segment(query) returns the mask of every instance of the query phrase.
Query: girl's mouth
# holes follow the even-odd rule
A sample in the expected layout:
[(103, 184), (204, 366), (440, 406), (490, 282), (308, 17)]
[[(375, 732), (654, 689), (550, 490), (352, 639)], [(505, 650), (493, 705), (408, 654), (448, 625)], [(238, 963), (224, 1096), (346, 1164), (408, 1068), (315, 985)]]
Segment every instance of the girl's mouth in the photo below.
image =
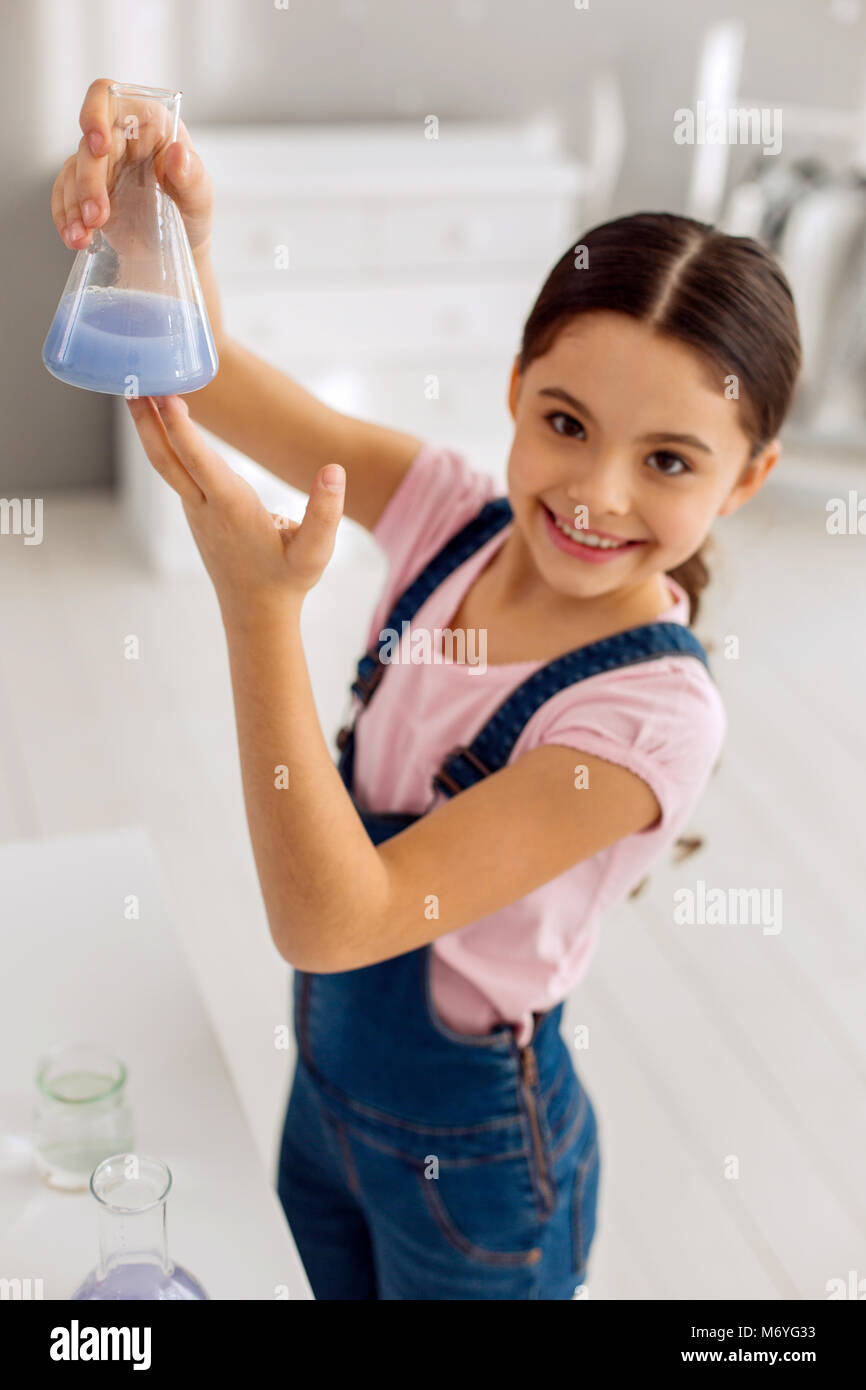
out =
[(545, 503), (541, 502), (545, 517), (545, 527), (549, 538), (556, 547), (568, 554), (575, 555), (591, 563), (601, 563), (609, 561), (646, 542), (636, 540), (613, 544), (605, 542), (600, 544), (588, 539), (577, 540), (576, 536), (566, 532)]

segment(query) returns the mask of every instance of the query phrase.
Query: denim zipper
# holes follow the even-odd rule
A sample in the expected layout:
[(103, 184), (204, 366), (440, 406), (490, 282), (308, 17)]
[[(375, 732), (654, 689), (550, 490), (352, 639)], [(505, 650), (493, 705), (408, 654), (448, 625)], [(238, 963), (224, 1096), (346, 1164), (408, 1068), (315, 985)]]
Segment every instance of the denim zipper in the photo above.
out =
[(549, 1178), (547, 1164), (538, 1116), (537, 1105), (533, 1088), (537, 1085), (539, 1077), (536, 1058), (530, 1043), (520, 1049), (522, 1082), (521, 1088), (524, 1095), (530, 1126), (538, 1176), (538, 1182), (545, 1208), (545, 1214), (549, 1214), (555, 1206), (555, 1198)]

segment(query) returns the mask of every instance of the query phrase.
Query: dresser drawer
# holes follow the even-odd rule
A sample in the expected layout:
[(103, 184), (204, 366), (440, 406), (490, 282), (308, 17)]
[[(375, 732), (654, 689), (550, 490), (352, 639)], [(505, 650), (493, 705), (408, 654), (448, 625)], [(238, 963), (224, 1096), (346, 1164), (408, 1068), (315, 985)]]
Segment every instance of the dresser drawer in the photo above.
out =
[(386, 284), (348, 285), (333, 289), (240, 290), (235, 286), (222, 296), (226, 331), (259, 355), (328, 363), (340, 361), (361, 367), (368, 356), (379, 362), (402, 363), (408, 355), (432, 372), (442, 365), (436, 354), (456, 359), (492, 350), (507, 360), (518, 347), (522, 326), (542, 280), (540, 271), (524, 277), (469, 284)]
[(575, 229), (572, 200), (557, 195), (530, 195), (520, 200), (513, 198), (431, 198), (376, 208), (376, 245), (382, 267), (460, 265), (533, 264), (551, 262), (564, 252)]
[[(383, 206), (336, 199), (332, 205), (258, 200), (253, 211), (231, 204), (215, 212), (212, 256), (217, 273), (237, 275), (282, 274), (295, 277), (318, 277), (330, 272), (339, 280), (370, 269), (382, 272), (454, 266), (480, 266), (488, 272), (497, 265), (551, 265), (576, 235), (572, 204), (560, 196), (530, 196), (520, 202), (515, 199), (420, 199)], [(277, 248), (287, 248), (287, 268), (277, 267)]]
[(361, 367), (355, 369), (300, 368), (291, 373), (315, 395), (336, 409), (348, 414), (444, 443), (457, 434), (483, 435), (485, 429), (508, 422), (506, 398), (511, 362), (505, 353), (490, 359), (460, 366), (446, 365), (434, 374), (421, 365), (384, 368), (377, 371), (366, 371)]
[[(232, 203), (215, 210), (212, 248), (212, 258), (217, 274), (248, 274), (271, 275), (279, 289), (278, 277), (317, 275), (332, 269), (340, 276), (367, 268), (372, 262), (371, 242), (372, 220), (361, 206), (340, 200), (330, 205), (319, 203), (311, 205), (258, 197), (252, 210)], [(277, 248), (287, 248), (287, 269), (277, 264)]]

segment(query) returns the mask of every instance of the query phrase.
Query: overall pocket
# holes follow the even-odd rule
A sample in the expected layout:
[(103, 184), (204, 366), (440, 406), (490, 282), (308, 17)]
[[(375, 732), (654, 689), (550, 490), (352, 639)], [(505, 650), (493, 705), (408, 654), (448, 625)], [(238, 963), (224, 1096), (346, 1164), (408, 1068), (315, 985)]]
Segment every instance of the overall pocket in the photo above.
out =
[(464, 1257), (487, 1265), (505, 1267), (535, 1264), (542, 1257), (541, 1237), (532, 1182), (526, 1157), (518, 1156), (456, 1166), (449, 1164), (440, 1165), (438, 1177), (427, 1176), (422, 1168), (415, 1169), (426, 1209), (444, 1240)]
[(343, 1160), (350, 1183), (382, 1248), (413, 1249), (415, 1262), (433, 1259), (433, 1267), (456, 1267), (465, 1261), (503, 1270), (537, 1263), (540, 1258), (543, 1231), (538, 1220), (530, 1158), (523, 1143), (519, 1119), (502, 1129), (492, 1152), (486, 1125), (457, 1135), (429, 1132), (336, 1114), (330, 1105), (324, 1107), (329, 1120), (343, 1132)]

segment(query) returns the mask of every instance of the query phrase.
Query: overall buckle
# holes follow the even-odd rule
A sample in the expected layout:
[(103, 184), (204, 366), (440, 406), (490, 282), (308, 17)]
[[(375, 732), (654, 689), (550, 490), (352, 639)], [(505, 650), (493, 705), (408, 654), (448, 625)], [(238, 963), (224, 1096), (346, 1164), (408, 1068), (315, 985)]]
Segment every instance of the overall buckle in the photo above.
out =
[(452, 793), (457, 793), (466, 789), (456, 782), (449, 772), (445, 772), (445, 767), (456, 758), (462, 756), (484, 776), (491, 775), (492, 770), (486, 766), (470, 747), (463, 745), (459, 745), (450, 752), (439, 771), (434, 775), (433, 781)]
[(384, 665), (378, 658), (369, 675), (358, 674), (351, 687), (366, 704), (384, 674)]

